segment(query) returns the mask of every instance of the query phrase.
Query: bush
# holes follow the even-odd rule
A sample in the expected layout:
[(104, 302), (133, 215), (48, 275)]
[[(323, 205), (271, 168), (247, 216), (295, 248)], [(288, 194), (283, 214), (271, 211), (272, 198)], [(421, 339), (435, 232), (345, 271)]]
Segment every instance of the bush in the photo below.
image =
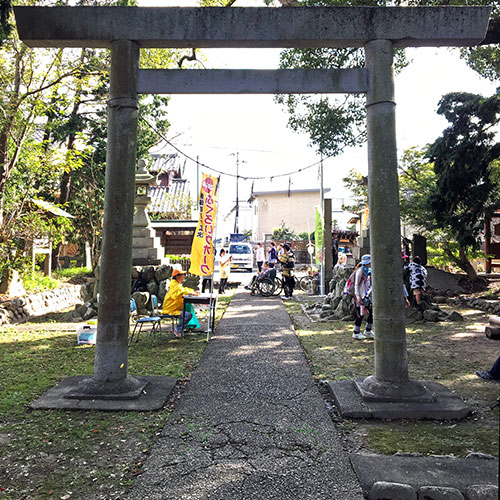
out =
[(43, 273), (38, 271), (33, 272), (35, 273), (27, 273), (22, 276), (23, 283), (25, 288), (28, 293), (35, 293), (56, 288), (59, 286), (60, 282), (58, 279), (53, 278), (43, 275)]

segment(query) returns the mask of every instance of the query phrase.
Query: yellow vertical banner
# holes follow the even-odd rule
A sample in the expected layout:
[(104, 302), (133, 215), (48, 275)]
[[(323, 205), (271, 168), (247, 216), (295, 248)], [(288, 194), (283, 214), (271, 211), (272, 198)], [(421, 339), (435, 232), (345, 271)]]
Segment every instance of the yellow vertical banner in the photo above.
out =
[(193, 239), (191, 251), (191, 263), (189, 273), (200, 276), (207, 276), (212, 274), (214, 269), (214, 243), (213, 239), (215, 234), (217, 203), (217, 192), (218, 178), (203, 173), (202, 182), (199, 197), (200, 214), (198, 224)]

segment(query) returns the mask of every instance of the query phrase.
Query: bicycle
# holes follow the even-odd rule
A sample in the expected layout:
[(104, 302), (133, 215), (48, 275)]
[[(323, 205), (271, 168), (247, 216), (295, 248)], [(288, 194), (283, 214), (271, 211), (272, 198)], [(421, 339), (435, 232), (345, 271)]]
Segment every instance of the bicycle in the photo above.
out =
[(317, 273), (313, 274), (306, 275), (300, 278), (298, 282), (298, 285), (301, 290), (310, 294), (314, 294), (319, 282), (319, 275)]

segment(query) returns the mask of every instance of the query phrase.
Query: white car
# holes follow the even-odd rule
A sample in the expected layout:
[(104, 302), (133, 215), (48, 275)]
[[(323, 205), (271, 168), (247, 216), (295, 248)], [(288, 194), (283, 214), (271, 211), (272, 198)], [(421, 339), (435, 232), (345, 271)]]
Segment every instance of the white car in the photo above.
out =
[(231, 242), (229, 245), (229, 256), (232, 257), (231, 265), (231, 269), (245, 269), (251, 272), (253, 269), (253, 254), (252, 247), (249, 243), (243, 242)]

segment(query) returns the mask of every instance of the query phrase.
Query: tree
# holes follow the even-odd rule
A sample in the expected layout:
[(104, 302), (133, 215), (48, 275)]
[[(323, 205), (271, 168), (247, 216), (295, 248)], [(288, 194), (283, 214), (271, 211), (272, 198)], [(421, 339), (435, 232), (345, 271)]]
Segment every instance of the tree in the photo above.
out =
[(362, 212), (368, 205), (368, 177), (363, 175), (354, 169), (350, 169), (347, 176), (342, 179), (345, 187), (347, 187), (351, 192), (353, 196), (353, 203), (349, 205), (343, 205), (341, 209), (356, 214)]
[(443, 97), (439, 104), (438, 113), (444, 115), (451, 124), (436, 141), (428, 147), (426, 152), (407, 150), (402, 160), (403, 171), (400, 177), (401, 214), (404, 221), (423, 231), (434, 243), (440, 246), (449, 259), (464, 271), (472, 280), (478, 277), (470, 262), (470, 258), (478, 255), (485, 218), (497, 208), (500, 202), (499, 165), (497, 160), (500, 156), (500, 144), (495, 142), (493, 127), (499, 122), (500, 100), (497, 94), (489, 98), (467, 93), (451, 93)]
[(291, 241), (299, 239), (294, 230), (287, 228), (285, 222), (281, 220), (279, 228), (275, 228), (272, 233), (272, 240), (289, 240)]
[(496, 143), (493, 127), (500, 121), (500, 99), (498, 95), (487, 98), (478, 95), (466, 93), (449, 93), (441, 99), (437, 112), (445, 117), (451, 124), (435, 142), (428, 147), (427, 156), (434, 164), (436, 183), (429, 195), (428, 204), (434, 215), (437, 227), (443, 229), (449, 229), (459, 246), (459, 256), (456, 262), (470, 277), (476, 277), (476, 273), (468, 261), (466, 254), (466, 248), (478, 249), (480, 242), (479, 237), (484, 227), (485, 216), (491, 215), (500, 203), (500, 186), (492, 180), (492, 162), (500, 157), (500, 143)]
[(9, 16), (11, 9), (11, 0), (0, 0), (0, 45), (7, 39), (11, 31), (11, 26), (9, 22)]
[[(20, 225), (30, 207), (26, 200), (31, 196), (65, 204), (66, 210), (76, 216), (72, 238), (79, 243), (90, 242), (93, 250), (93, 263), (97, 262), (100, 243), (103, 202), (106, 141), (106, 101), (108, 90), (109, 51), (104, 50), (77, 49), (43, 49), (31, 50), (19, 41), (16, 31), (12, 30), (8, 39), (0, 48), (0, 248), (18, 247), (27, 225)], [(158, 143), (169, 125), (166, 116), (168, 98), (160, 96), (140, 96), (138, 113), (149, 122), (141, 120), (138, 129), (138, 157), (144, 157), (152, 146)], [(142, 50), (141, 65), (148, 67), (161, 67), (172, 66), (184, 51), (162, 50)], [(0, 256), (8, 267), (14, 252), (5, 250)], [(50, 182), (38, 173), (41, 168), (51, 173)], [(32, 181), (32, 186), (21, 185), (21, 180)], [(118, 0), (118, 4), (130, 4), (130, 0)], [(28, 175), (31, 167), (33, 178)]]

